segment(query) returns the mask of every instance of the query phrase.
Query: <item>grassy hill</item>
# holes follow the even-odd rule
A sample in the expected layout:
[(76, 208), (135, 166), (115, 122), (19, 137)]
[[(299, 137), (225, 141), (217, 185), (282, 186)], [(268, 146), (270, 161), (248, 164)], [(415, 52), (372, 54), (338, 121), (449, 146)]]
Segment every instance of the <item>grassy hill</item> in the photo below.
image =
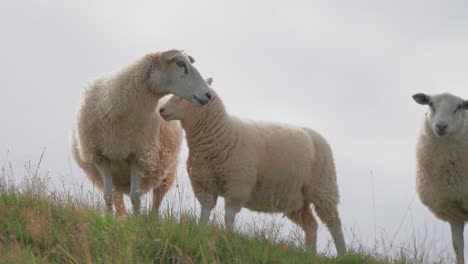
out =
[(396, 258), (389, 258), (370, 253), (355, 252), (341, 258), (332, 258), (324, 256), (316, 256), (299, 248), (291, 241), (272, 242), (255, 234), (240, 234), (236, 232), (227, 232), (218, 225), (198, 226), (194, 216), (189, 213), (176, 217), (169, 211), (163, 212), (157, 217), (150, 213), (139, 216), (130, 215), (126, 217), (108, 216), (102, 213), (103, 209), (99, 202), (94, 203), (66, 192), (48, 192), (47, 180), (36, 177), (28, 178), (19, 186), (15, 186), (0, 176), (0, 263), (391, 263), (418, 263), (417, 258), (408, 258), (403, 255)]

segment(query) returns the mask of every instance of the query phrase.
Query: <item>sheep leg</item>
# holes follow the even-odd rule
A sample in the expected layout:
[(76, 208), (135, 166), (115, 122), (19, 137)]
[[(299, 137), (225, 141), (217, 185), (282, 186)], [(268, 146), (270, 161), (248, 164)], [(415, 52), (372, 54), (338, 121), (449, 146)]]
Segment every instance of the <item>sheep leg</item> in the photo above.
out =
[(225, 226), (227, 230), (232, 231), (234, 226), (234, 223), (236, 215), (240, 210), (240, 207), (239, 209), (231, 207), (226, 207), (225, 210)]
[(207, 192), (206, 189), (203, 184), (195, 180), (191, 180), (192, 186), (192, 188), (194, 192), (195, 196), (199, 202), (201, 206), (201, 213), (199, 221), (199, 224), (203, 225), (207, 223), (209, 221), (209, 217), (211, 213), (211, 212), (216, 205), (217, 200), (217, 196), (213, 194)]
[(201, 207), (201, 212), (199, 222), (199, 224), (204, 225), (208, 223), (211, 212), (214, 208), (216, 204), (217, 200), (217, 196), (210, 194), (206, 193), (203, 195), (203, 199), (198, 199), (198, 196), (197, 199), (199, 200)]
[(113, 188), (114, 188), (113, 184), (112, 173), (109, 165), (107, 160), (103, 160), (103, 161), (99, 163), (95, 163), (95, 165), (97, 169), (103, 180), (104, 188), (104, 197), (106, 208), (107, 215), (108, 214), (112, 214), (113, 210)]
[(211, 194), (205, 193), (204, 198), (203, 200), (198, 199), (201, 205), (201, 212), (199, 222), (202, 225), (206, 225), (204, 224), (208, 223), (211, 212), (215, 206), (216, 205), (217, 197), (217, 196)]
[(458, 264), (463, 264), (464, 262), (464, 237), (463, 239), (464, 222), (462, 221), (450, 221), (451, 232), (452, 236), (452, 242), (453, 246), (456, 256), (457, 261), (455, 262)]
[(293, 222), (301, 227), (305, 233), (305, 245), (306, 249), (316, 253), (317, 235), (317, 231), (318, 225), (316, 220), (309, 205), (310, 204), (305, 204), (303, 208), (297, 211), (290, 213), (287, 217)]
[(211, 212), (214, 208), (216, 204), (217, 200), (217, 196), (215, 195), (210, 194), (206, 193), (203, 202), (200, 202), (201, 206), (201, 210), (200, 219), (199, 223), (203, 225), (207, 223), (208, 223)]
[(114, 205), (116, 209), (117, 213), (119, 216), (123, 216), (126, 215), (126, 211), (124, 203), (123, 193), (119, 192), (115, 192), (114, 197)]
[(171, 175), (162, 181), (162, 182), (157, 188), (153, 189), (153, 203), (152, 208), (153, 206), (153, 212), (156, 216), (158, 214), (161, 203), (165, 195), (172, 185), (175, 178), (175, 174)]
[(334, 241), (338, 256), (339, 255), (344, 255), (346, 252), (346, 247), (341, 224), (341, 220), (340, 220), (336, 204), (331, 202), (327, 202), (327, 200), (322, 200), (314, 203), (317, 214), (321, 220), (325, 223), (329, 230)]
[(201, 225), (205, 225), (209, 220), (210, 215), (212, 210), (213, 209), (208, 206), (203, 206), (202, 204), (201, 208), (201, 212), (199, 222)]
[(144, 170), (135, 161), (132, 161), (130, 167), (130, 174), (131, 179), (130, 186), (130, 197), (132, 204), (134, 213), (136, 214), (140, 214), (141, 208), (141, 203), (140, 199), (141, 195), (141, 179), (144, 172)]
[[(252, 191), (252, 187), (256, 183), (248, 182), (250, 183), (242, 182), (243, 183), (235, 182), (230, 182), (226, 184), (225, 183), (224, 188), (226, 188), (226, 192), (224, 193), (225, 201), (225, 225), (226, 229), (232, 231), (234, 227), (234, 223), (236, 215), (250, 198), (250, 195)], [(230, 175), (226, 176), (228, 180)], [(246, 177), (251, 179), (255, 177), (250, 177)]]
[(234, 202), (233, 200), (229, 199), (225, 199), (225, 215), (224, 220), (225, 222), (225, 226), (227, 230), (231, 231), (233, 230), (235, 218), (237, 213), (240, 211), (241, 207), (238, 202)]

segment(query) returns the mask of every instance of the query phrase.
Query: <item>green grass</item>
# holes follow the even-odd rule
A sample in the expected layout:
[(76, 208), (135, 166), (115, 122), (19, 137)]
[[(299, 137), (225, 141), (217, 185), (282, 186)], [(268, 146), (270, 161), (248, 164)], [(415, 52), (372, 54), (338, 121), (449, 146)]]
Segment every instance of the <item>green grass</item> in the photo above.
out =
[(351, 255), (336, 259), (318, 257), (288, 244), (273, 244), (268, 241), (231, 232), (227, 232), (216, 226), (198, 226), (192, 216), (186, 215), (177, 220), (168, 214), (158, 219), (152, 213), (124, 218), (103, 215), (93, 208), (80, 206), (58, 200), (54, 197), (33, 196), (19, 193), (1, 193), (0, 198), (0, 259), (2, 263), (378, 263), (365, 256)]
[(352, 249), (348, 255), (336, 258), (328, 255), (315, 255), (298, 247), (297, 238), (293, 236), (285, 240), (277, 239), (273, 242), (260, 233), (253, 230), (242, 233), (225, 231), (221, 225), (214, 224), (206, 226), (199, 226), (193, 213), (189, 212), (175, 213), (169, 209), (163, 210), (158, 218), (151, 212), (139, 216), (131, 215), (123, 218), (103, 214), (102, 197), (90, 197), (79, 191), (70, 192), (64, 185), (62, 192), (52, 191), (47, 178), (38, 177), (36, 172), (25, 176), (23, 181), (17, 185), (11, 183), (12, 175), (6, 175), (3, 170), (0, 176), (0, 263), (347, 263), (425, 263), (419, 248), (386, 255), (365, 248), (358, 242), (347, 246)]

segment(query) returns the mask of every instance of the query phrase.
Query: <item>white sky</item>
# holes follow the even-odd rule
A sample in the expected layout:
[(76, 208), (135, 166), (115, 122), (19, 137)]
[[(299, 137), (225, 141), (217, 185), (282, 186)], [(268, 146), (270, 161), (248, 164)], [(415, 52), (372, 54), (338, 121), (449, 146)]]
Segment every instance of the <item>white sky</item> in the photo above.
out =
[[(334, 151), (341, 195), (340, 213), (345, 226), (357, 228), (364, 241), (372, 246), (375, 222), (378, 231), (393, 235), (404, 218), (403, 227), (398, 234), (398, 240), (407, 241), (413, 234), (429, 230), (429, 239), (440, 239), (440, 248), (450, 247), (448, 225), (436, 220), (421, 204), (414, 191), (415, 165), (415, 144), (425, 109), (412, 101), (411, 95), (417, 92), (450, 92), (468, 99), (468, 1), (365, 1), (228, 1), (109, 1), (14, 1), (0, 0), (0, 154), (3, 161), (8, 160), (21, 169), (25, 161), (37, 161), (43, 148), (47, 149), (41, 168), (49, 171), (54, 180), (72, 175), (80, 181), (85, 177), (73, 162), (69, 165), (68, 135), (83, 86), (101, 73), (115, 70), (148, 52), (173, 48), (184, 49), (197, 60), (195, 65), (205, 77), (214, 77), (214, 87), (223, 98), (230, 114), (252, 119), (269, 120), (311, 127), (322, 133), (329, 141)], [(371, 174), (374, 182), (376, 222), (373, 219)], [(329, 233), (322, 230), (319, 235), (323, 245)], [(181, 183), (188, 184), (185, 172), (180, 177)], [(251, 214), (243, 212), (244, 221), (249, 221)], [(413, 198), (411, 210), (405, 219), (405, 213)], [(193, 201), (182, 206), (191, 208)]]

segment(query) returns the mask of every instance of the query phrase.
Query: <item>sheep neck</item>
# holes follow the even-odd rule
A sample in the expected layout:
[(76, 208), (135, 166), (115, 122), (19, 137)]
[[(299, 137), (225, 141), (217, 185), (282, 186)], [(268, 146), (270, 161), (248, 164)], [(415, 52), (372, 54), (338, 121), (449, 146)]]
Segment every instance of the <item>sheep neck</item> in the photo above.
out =
[(458, 186), (465, 181), (464, 177), (459, 173), (465, 170), (464, 164), (466, 164), (467, 151), (468, 147), (468, 131), (466, 127), (466, 121), (464, 127), (457, 134), (442, 136), (436, 136), (428, 122), (426, 122), (423, 132), (420, 137), (418, 148), (418, 162), (425, 164), (430, 164), (431, 173), (425, 173), (423, 178), (429, 178), (433, 181), (439, 182), (444, 185), (447, 183), (452, 186)]
[(108, 86), (113, 88), (108, 90), (108, 98), (110, 99), (111, 105), (107, 117), (111, 119), (122, 121), (123, 120), (130, 120), (133, 126), (140, 122), (146, 122), (154, 113), (159, 101), (162, 96), (151, 91), (151, 85), (149, 79), (149, 74), (152, 69), (151, 59), (150, 57), (146, 57), (141, 60), (123, 69), (114, 75), (115, 77), (110, 80)]
[(229, 127), (229, 117), (226, 112), (225, 108), (218, 96), (214, 95), (211, 102), (206, 106), (198, 110), (190, 117), (190, 121), (186, 120), (181, 122), (182, 126), (186, 132), (186, 139), (191, 153), (196, 153), (204, 155), (218, 155), (229, 144), (229, 140), (225, 140), (234, 132)]

